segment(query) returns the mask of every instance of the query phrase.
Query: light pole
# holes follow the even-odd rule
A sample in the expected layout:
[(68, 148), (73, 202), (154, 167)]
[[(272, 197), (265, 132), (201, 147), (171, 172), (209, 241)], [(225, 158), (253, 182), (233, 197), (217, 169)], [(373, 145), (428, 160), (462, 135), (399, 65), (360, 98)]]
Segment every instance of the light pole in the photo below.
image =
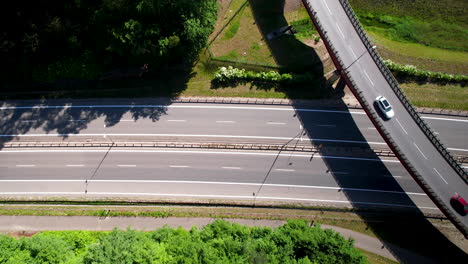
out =
[[(347, 70), (349, 68), (363, 56), (367, 53), (369, 52), (367, 50), (363, 52), (357, 59), (353, 61), (350, 65), (343, 69), (343, 71)], [(376, 47), (374, 44), (371, 48), (371, 49), (375, 49)]]

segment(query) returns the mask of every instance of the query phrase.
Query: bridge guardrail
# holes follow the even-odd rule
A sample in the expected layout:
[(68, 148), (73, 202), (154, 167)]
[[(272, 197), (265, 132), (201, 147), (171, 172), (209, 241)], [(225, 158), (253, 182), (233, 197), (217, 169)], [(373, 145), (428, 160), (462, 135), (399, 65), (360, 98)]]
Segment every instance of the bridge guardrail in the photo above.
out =
[[(366, 112), (372, 116), (371, 120), (378, 129), (389, 146), (398, 157), (404, 166), (438, 207), (442, 211), (447, 215), (458, 229), (467, 237), (468, 235), (468, 228), (464, 226), (462, 222), (451, 211), (439, 197), (431, 187), (409, 161), (405, 154), (401, 150), (384, 126), (378, 115), (369, 104), (363, 95), (363, 92), (358, 87), (355, 82), (349, 74), (343, 70), (345, 66), (329, 39), (326, 31), (319, 20), (315, 15), (316, 12), (314, 10), (307, 0), (302, 0), (314, 24), (318, 31), (338, 70), (343, 73), (342, 75), (350, 87), (356, 98), (361, 104)], [(393, 76), (383, 63), (378, 54), (374, 53), (373, 57), (376, 56), (385, 68), (384, 75), (389, 75), (393, 82), (397, 83)], [(409, 102), (397, 84), (397, 95), (398, 94), (403, 97), (406, 102), (405, 106), (410, 107), (415, 114), (415, 110)], [(352, 15), (359, 25), (362, 33), (365, 34), (359, 22), (353, 12)], [(467, 174), (456, 161), (450, 156), (455, 164), (460, 168), (465, 175)], [(419, 120), (418, 124), (423, 123), (428, 128), (427, 124), (416, 114)], [(351, 12), (352, 10), (347, 1), (346, 2)], [(366, 49), (373, 50), (372, 45)], [(366, 35), (364, 35), (366, 38), (369, 45), (370, 43)], [(339, 0), (341, 3), (345, 0)]]
[(353, 26), (373, 59), (392, 89), (418, 125), (436, 148), (452, 167), (462, 178), (468, 184), (468, 174), (446, 148), (434, 132), (419, 115), (415, 107), (413, 106), (399, 86), (397, 81), (383, 61), (378, 52), (374, 49), (372, 44), (352, 8), (347, 0), (339, 0), (351, 22), (352, 22)]

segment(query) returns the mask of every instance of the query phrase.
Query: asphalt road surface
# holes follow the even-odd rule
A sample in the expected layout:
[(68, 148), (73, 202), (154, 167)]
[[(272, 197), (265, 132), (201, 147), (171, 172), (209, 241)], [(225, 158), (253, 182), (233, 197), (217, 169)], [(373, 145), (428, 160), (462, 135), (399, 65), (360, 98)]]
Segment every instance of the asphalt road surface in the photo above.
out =
[[(414, 208), (415, 204), (421, 208), (429, 210), (437, 210), (429, 198), (423, 193), (397, 160), (393, 159), (380, 160), (313, 155), (309, 153), (193, 150), (177, 149), (98, 149), (65, 149), (23, 149), (19, 150), (5, 149), (0, 152), (0, 195), (5, 197), (12, 196), (28, 197), (32, 196), (73, 197), (132, 197), (150, 199), (170, 198), (183, 199), (204, 199), (258, 201), (274, 201), (286, 203), (352, 205), (356, 207), (378, 206), (396, 208)], [(333, 171), (329, 170), (332, 162)]]
[(385, 96), (393, 106), (395, 113), (395, 117), (385, 122), (384, 126), (416, 171), (423, 176), (426, 183), (431, 187), (435, 194), (463, 225), (464, 235), (468, 234), (468, 216), (460, 216), (450, 205), (450, 198), (456, 193), (468, 198), (468, 187), (466, 183), (440, 154), (436, 148), (415, 122), (410, 114), (393, 91), (369, 54), (366, 48), (338, 0), (329, 0), (313, 1), (307, 0), (313, 8), (314, 15), (318, 18), (326, 31), (330, 40), (351, 76), (354, 80), (356, 85), (362, 92), (366, 100), (371, 106), (377, 96)]
[[(342, 146), (363, 146), (369, 144), (375, 148), (387, 148), (386, 144), (363, 110), (339, 110), (319, 108), (296, 109), (292, 106), (271, 106), (196, 104), (157, 105), (158, 101), (147, 104), (131, 105), (116, 101), (107, 101), (103, 104), (76, 101), (71, 107), (52, 103), (39, 109), (32, 104), (24, 104), (16, 107), (12, 104), (5, 104), (0, 109), (0, 135), (5, 143), (11, 140), (50, 141), (66, 137), (70, 140), (89, 138), (100, 141), (107, 140), (158, 140), (197, 141), (204, 140), (211, 141), (257, 143), (284, 143), (296, 138), (303, 144), (312, 141), (316, 144), (332, 144)], [(424, 115), (425, 119), (438, 134), (452, 152), (461, 155), (468, 155), (468, 118), (428, 115)], [(301, 131), (308, 132), (302, 135)]]

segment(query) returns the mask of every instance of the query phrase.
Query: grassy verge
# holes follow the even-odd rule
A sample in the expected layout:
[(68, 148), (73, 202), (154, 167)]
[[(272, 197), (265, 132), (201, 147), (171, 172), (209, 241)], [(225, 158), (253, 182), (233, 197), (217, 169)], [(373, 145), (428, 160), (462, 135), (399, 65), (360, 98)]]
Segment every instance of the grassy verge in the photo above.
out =
[(366, 256), (369, 262), (373, 264), (398, 264), (398, 262), (392, 260), (370, 252), (358, 248), (358, 250), (360, 250), (362, 254)]
[(452, 109), (463, 110), (468, 111), (468, 89), (459, 85), (441, 85), (431, 84), (403, 83), (400, 85), (413, 104), (419, 107), (426, 107), (437, 108)]
[[(402, 213), (396, 215), (390, 212), (355, 212), (347, 210), (342, 211), (324, 208), (294, 209), (268, 208), (235, 207), (173, 206), (142, 205), (136, 206), (126, 205), (116, 206), (91, 204), (87, 206), (69, 205), (58, 206), (52, 205), (29, 205), (7, 204), (0, 207), (0, 215), (27, 215), (50, 216), (95, 216), (100, 217), (117, 216), (134, 217), (138, 216), (149, 217), (199, 217), (222, 218), (261, 219), (277, 220), (300, 219), (341, 227), (352, 230), (381, 239), (419, 253), (423, 255), (428, 255), (432, 254), (430, 250), (431, 246), (424, 242), (417, 242), (422, 234), (430, 234), (432, 239), (431, 244), (440, 247), (449, 242), (439, 235), (431, 225), (423, 224), (420, 216)], [(448, 235), (459, 234), (447, 220), (438, 220), (438, 225), (444, 226)]]

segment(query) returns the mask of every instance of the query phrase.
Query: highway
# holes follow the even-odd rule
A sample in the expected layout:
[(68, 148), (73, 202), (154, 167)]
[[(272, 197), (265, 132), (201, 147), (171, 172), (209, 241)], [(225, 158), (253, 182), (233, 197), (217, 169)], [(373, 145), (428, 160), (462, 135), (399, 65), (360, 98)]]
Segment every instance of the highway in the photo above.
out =
[[(465, 236), (468, 236), (468, 217), (460, 216), (450, 205), (450, 198), (456, 193), (468, 198), (468, 191), (467, 184), (462, 178), (444, 158), (418, 125), (400, 99), (395, 93), (370, 54), (368, 49), (363, 42), (339, 0), (325, 0), (317, 1), (303, 0), (309, 9), (309, 13), (314, 20), (319, 21), (323, 28), (319, 29), (322, 35), (326, 31), (325, 41), (330, 51), (330, 45), (334, 46), (335, 52), (331, 52), (336, 62), (336, 56), (340, 58), (344, 66), (337, 65), (338, 68), (346, 73), (342, 75), (354, 91), (358, 90), (362, 91), (363, 101), (367, 101), (370, 105), (366, 110), (369, 115), (376, 112), (373, 103), (376, 97), (381, 95), (386, 97), (394, 107), (395, 117), (383, 123), (381, 130), (385, 129), (395, 142), (394, 148), (398, 147), (408, 160), (404, 165), (411, 171), (422, 176), (425, 182), (433, 190), (432, 199), (439, 199), (438, 205), (449, 217)], [(350, 84), (349, 78), (354, 79), (354, 84)], [(388, 143), (390, 138), (386, 138)]]
[[(0, 151), (0, 195), (4, 197), (25, 197), (36, 196), (59, 197), (127, 197), (144, 199), (221, 200), (242, 200), (248, 202), (274, 202), (309, 204), (322, 204), (408, 208), (419, 208), (434, 211), (435, 206), (396, 159), (375, 157), (366, 159), (293, 152), (264, 152), (223, 150), (120, 148), (13, 149), (5, 148)], [(37, 141), (69, 140), (116, 141), (195, 141), (199, 140), (237, 143), (254, 142), (300, 144), (320, 143), (341, 146), (367, 146), (367, 141), (373, 147), (386, 148), (386, 144), (362, 110), (352, 110), (310, 107), (244, 105), (234, 104), (196, 104), (178, 103), (163, 105), (156, 100), (148, 102), (109, 101), (93, 102), (76, 100), (65, 105), (52, 101), (40, 106), (31, 102), (4, 103), (0, 109), (1, 119), (1, 131), (5, 142), (30, 140)], [(453, 142), (454, 151), (466, 153), (466, 145), (458, 144), (458, 140), (466, 144), (468, 124), (467, 118), (426, 115), (426, 120), (435, 126), (440, 134), (448, 143)]]
[[(297, 137), (302, 145), (312, 141), (316, 144), (332, 144), (342, 146), (365, 146), (369, 144), (374, 148), (389, 148), (363, 110), (354, 110), (314, 108), (297, 109), (293, 106), (271, 106), (220, 104), (179, 104), (163, 105), (151, 104), (127, 105), (117, 101), (108, 101), (104, 104), (77, 101), (71, 108), (52, 102), (42, 108), (32, 108), (34, 104), (23, 104), (17, 108), (9, 104), (4, 104), (0, 109), (3, 116), (0, 120), (0, 136), (7, 142), (16, 136), (14, 140), (31, 141), (50, 141), (60, 139), (67, 135), (67, 140), (81, 140), (86, 137), (101, 141), (106, 140), (120, 140), (199, 141), (283, 144)], [(468, 118), (428, 115), (424, 115), (425, 120), (432, 126), (453, 154), (468, 155)], [(305, 129), (307, 133), (298, 138), (298, 134)]]

